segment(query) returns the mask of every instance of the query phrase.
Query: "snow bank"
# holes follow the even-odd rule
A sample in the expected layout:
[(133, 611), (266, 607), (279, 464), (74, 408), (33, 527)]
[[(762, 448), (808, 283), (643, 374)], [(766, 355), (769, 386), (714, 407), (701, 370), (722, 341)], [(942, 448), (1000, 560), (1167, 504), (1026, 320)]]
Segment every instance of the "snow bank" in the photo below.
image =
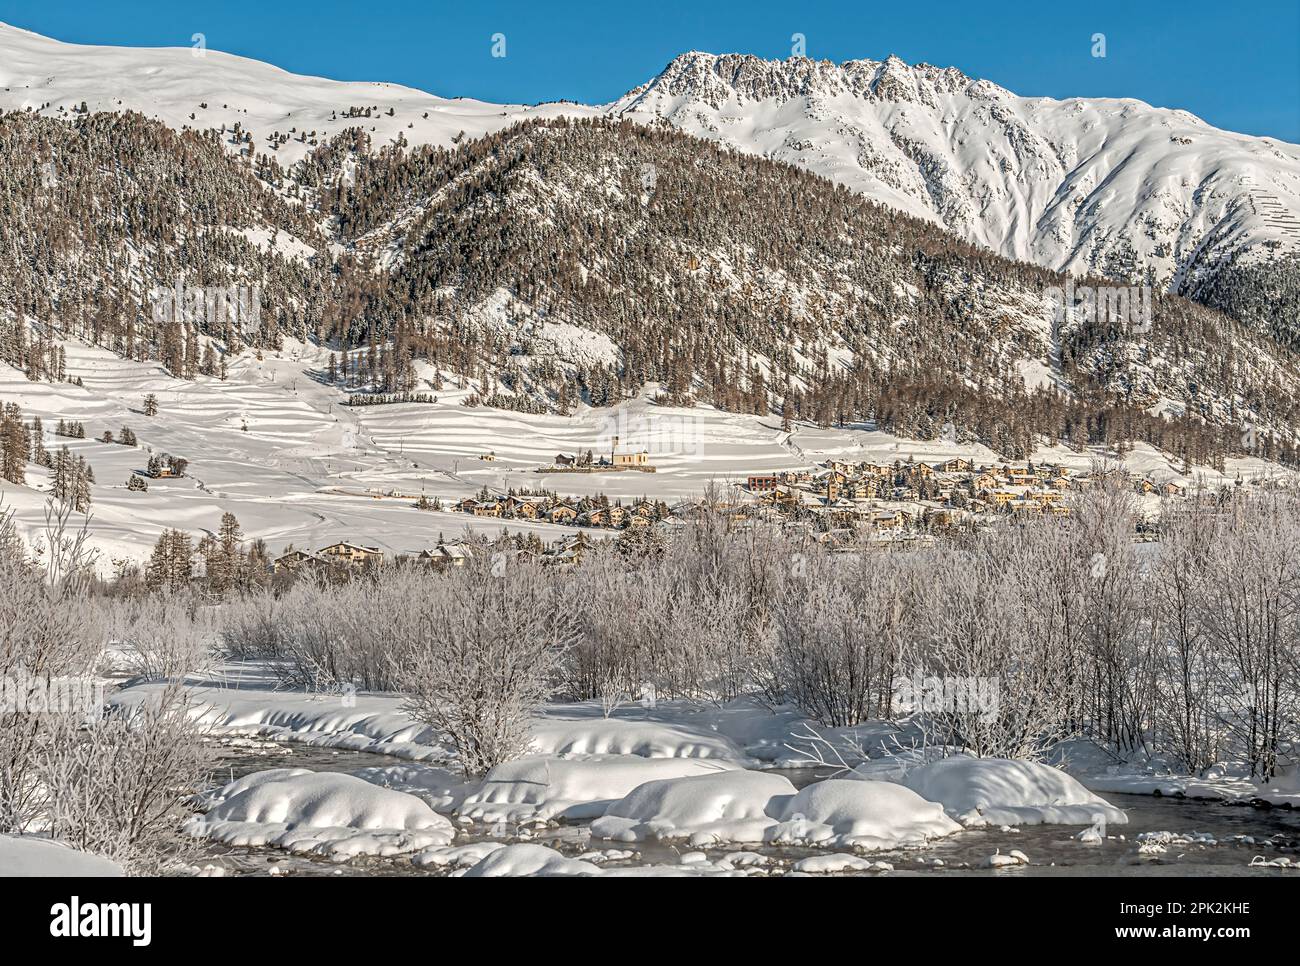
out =
[(784, 776), (752, 771), (738, 770), (714, 774), (647, 782), (610, 806), (605, 815), (592, 824), (592, 837), (621, 841), (688, 839), (693, 846), (726, 842), (761, 843), (775, 824), (787, 800), (796, 794), (796, 789)]
[(63, 843), (41, 838), (0, 835), (0, 877), (121, 877), (124, 873), (120, 866), (108, 859), (88, 853), (75, 850)]
[(352, 774), (370, 783), (416, 796), (424, 801), (437, 812), (450, 812), (459, 807), (467, 794), (475, 788), (475, 783), (465, 783), (463, 776), (443, 768), (417, 764), (400, 764), (400, 765), (368, 767), (356, 770)]
[(461, 815), (482, 822), (520, 822), (536, 819), (566, 818), (575, 819), (595, 818), (604, 814), (609, 806), (646, 782), (736, 770), (739, 766), (731, 762), (697, 758), (620, 755), (573, 759), (536, 756), (519, 759), (495, 767), (486, 777), (480, 789), (466, 799), (460, 810)]
[(850, 872), (886, 872), (893, 871), (893, 864), (881, 861), (873, 861), (857, 855), (841, 853), (832, 853), (827, 855), (811, 856), (798, 861), (791, 867), (795, 872), (811, 874), (826, 874)]
[(638, 721), (601, 718), (582, 720), (546, 719), (533, 724), (532, 752), (545, 756), (599, 755), (628, 755), (649, 758), (702, 758), (744, 761), (746, 755), (730, 740), (721, 734), (684, 724), (655, 721)]
[(190, 834), (240, 846), (275, 846), (296, 853), (309, 853), (340, 861), (359, 855), (395, 855), (447, 845), (455, 835), (451, 823), (415, 796), (380, 787), (351, 775), (312, 772), (304, 769), (274, 769), (248, 775), (204, 797), (207, 814), (193, 817), (185, 828)]
[(599, 875), (601, 870), (593, 864), (565, 857), (560, 852), (544, 846), (531, 844), (514, 844), (494, 850), (465, 873), (465, 877), (548, 876), (590, 876)]
[(1100, 818), (1111, 824), (1123, 824), (1128, 821), (1125, 813), (1089, 791), (1076, 780), (1059, 769), (1037, 762), (1001, 759), (949, 758), (911, 769), (898, 781), (928, 800), (941, 803), (945, 811), (964, 826), (1046, 824), (1091, 825)]
[(772, 830), (768, 840), (774, 843), (848, 847), (872, 850), (922, 845), (931, 839), (961, 831), (961, 826), (948, 817), (943, 806), (926, 800), (910, 789), (899, 785), (850, 779), (831, 779), (809, 785), (788, 800), (781, 815), (781, 824)]

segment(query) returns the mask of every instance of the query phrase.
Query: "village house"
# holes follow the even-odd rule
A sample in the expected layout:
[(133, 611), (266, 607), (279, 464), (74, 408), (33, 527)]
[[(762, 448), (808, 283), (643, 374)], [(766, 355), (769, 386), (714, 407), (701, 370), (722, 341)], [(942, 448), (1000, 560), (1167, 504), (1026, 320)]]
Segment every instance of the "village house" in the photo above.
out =
[(316, 554), (306, 551), (294, 549), (287, 552), (274, 559), (272, 566), (275, 573), (296, 571), (302, 568), (308, 568), (320, 565), (323, 561)]
[(439, 568), (463, 567), (474, 555), (474, 551), (471, 546), (464, 544), (443, 544), (434, 548), (422, 550), (417, 559)]
[(558, 503), (550, 508), (546, 513), (547, 519), (554, 524), (570, 524), (574, 522), (578, 516), (578, 512), (574, 507), (564, 503)]
[(381, 563), (384, 555), (382, 550), (376, 547), (361, 546), (344, 541), (340, 541), (323, 548), (319, 552), (320, 557), (332, 563), (340, 563), (351, 566), (364, 565), (377, 565)]

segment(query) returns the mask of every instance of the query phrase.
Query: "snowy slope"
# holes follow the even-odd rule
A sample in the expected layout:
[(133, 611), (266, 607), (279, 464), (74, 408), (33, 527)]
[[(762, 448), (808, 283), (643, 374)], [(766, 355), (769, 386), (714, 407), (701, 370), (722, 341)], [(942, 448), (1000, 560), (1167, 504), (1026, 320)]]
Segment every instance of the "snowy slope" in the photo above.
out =
[(1148, 266), (1150, 284), (1177, 287), (1186, 269), (1236, 246), (1300, 248), (1300, 146), (1218, 130), (1185, 111), (1158, 109), (1136, 100), (1025, 98), (951, 68), (907, 64), (897, 58), (834, 63), (797, 58), (772, 62), (748, 55), (691, 53), (678, 56), (663, 72), (610, 107), (632, 118), (663, 117), (689, 133), (807, 168), (898, 209), (939, 222), (960, 235), (1010, 257), (1077, 274), (1092, 272), (1136, 279), (1135, 267)]
[[(264, 63), (212, 50), (198, 51), (192, 48), (134, 48), (65, 44), (0, 22), (0, 109), (40, 111), (48, 116), (70, 116), (84, 103), (91, 112), (132, 110), (176, 128), (232, 128), (237, 123), (252, 134), (256, 151), (270, 153), (286, 168), (312, 150), (311, 131), (319, 143), (349, 127), (363, 126), (378, 147), (403, 135), (408, 142), (449, 146), (461, 135), (473, 139), (523, 119), (596, 111), (575, 105), (506, 106), (459, 98), (447, 99), (395, 84), (342, 82), (293, 74)], [(344, 117), (351, 107), (370, 108), (370, 117)], [(291, 137), (274, 150), (269, 139), (275, 132)]]

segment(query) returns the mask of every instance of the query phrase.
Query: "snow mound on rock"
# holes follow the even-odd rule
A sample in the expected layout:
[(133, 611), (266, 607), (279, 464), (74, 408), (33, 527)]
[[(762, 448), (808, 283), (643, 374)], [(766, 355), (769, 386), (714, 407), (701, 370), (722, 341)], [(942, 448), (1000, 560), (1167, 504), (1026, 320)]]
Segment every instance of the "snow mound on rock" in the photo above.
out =
[(784, 776), (745, 770), (734, 770), (716, 774), (652, 781), (643, 784), (609, 807), (604, 817), (597, 819), (592, 826), (592, 837), (621, 841), (688, 839), (693, 846), (726, 842), (761, 843), (776, 823), (787, 800), (796, 794), (796, 789)]
[(1037, 762), (1002, 759), (949, 758), (909, 770), (899, 781), (925, 799), (942, 804), (947, 813), (965, 826), (1044, 824), (1089, 825), (1101, 819), (1111, 824), (1128, 823), (1124, 812), (1089, 791), (1075, 779), (1057, 768)]
[(532, 753), (543, 756), (604, 755), (631, 755), (648, 758), (705, 758), (744, 761), (746, 756), (730, 739), (716, 732), (683, 724), (599, 718), (579, 721), (563, 719), (538, 721), (533, 726)]
[(624, 755), (571, 759), (536, 756), (519, 759), (499, 765), (490, 771), (479, 790), (468, 796), (460, 810), (461, 815), (482, 822), (514, 822), (556, 818), (585, 819), (603, 816), (609, 806), (646, 782), (736, 770), (740, 767), (731, 762), (700, 758), (668, 757), (645, 757)]
[(61, 842), (43, 838), (0, 835), (0, 877), (119, 877), (125, 874), (120, 866), (105, 857), (75, 850)]
[(465, 872), (465, 877), (550, 876), (598, 876), (602, 870), (590, 863), (568, 858), (557, 851), (545, 846), (524, 843), (509, 845), (493, 851)]
[(927, 800), (910, 789), (899, 785), (850, 779), (829, 779), (805, 787), (786, 803), (778, 824), (768, 839), (777, 844), (798, 844), (820, 846), (843, 846), (872, 850), (922, 845), (930, 840), (960, 831), (962, 827), (946, 815), (943, 806)]
[(186, 826), (190, 834), (240, 846), (272, 845), (297, 853), (310, 853), (341, 861), (359, 855), (395, 855), (447, 845), (455, 834), (451, 823), (414, 795), (379, 787), (352, 775), (313, 772), (303, 769), (275, 769), (248, 775), (204, 797), (207, 814), (193, 817)]
[(893, 872), (893, 864), (881, 861), (873, 861), (858, 855), (841, 853), (831, 853), (825, 855), (811, 856), (798, 861), (791, 867), (795, 872), (811, 874), (832, 874), (850, 872)]

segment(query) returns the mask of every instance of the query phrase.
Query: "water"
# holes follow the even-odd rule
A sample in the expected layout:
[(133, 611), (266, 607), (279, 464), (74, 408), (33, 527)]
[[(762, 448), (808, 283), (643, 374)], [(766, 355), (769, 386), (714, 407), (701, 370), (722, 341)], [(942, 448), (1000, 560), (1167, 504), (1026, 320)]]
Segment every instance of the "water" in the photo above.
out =
[[(1300, 878), (1300, 871), (1250, 867), (1252, 857), (1300, 856), (1300, 811), (1231, 805), (1215, 801), (1107, 793), (1106, 798), (1128, 814), (1129, 824), (1109, 827), (1104, 842), (1088, 845), (1076, 840), (1077, 826), (1023, 826), (1016, 829), (972, 829), (936, 842), (928, 848), (871, 853), (870, 858), (892, 863), (895, 875), (966, 876), (1274, 876)], [(823, 850), (752, 845), (700, 850), (657, 843), (624, 844), (590, 840), (587, 822), (562, 824), (539, 830), (511, 829), (508, 837), (495, 837), (479, 826), (457, 832), (456, 846), (479, 841), (528, 841), (548, 845), (572, 857), (592, 849), (635, 849), (640, 855), (632, 861), (611, 862), (609, 866), (676, 864), (684, 851), (704, 851), (714, 860), (730, 851), (760, 852), (778, 861), (778, 872), (805, 856), (825, 854)], [(441, 876), (448, 870), (415, 868), (406, 857), (357, 859), (345, 864), (263, 848), (234, 847), (204, 842), (194, 863), (220, 865), (227, 875), (267, 875), (272, 873), (317, 876)], [(253, 748), (221, 748), (217, 778), (222, 782), (268, 768), (301, 767), (319, 771), (353, 772), (364, 767), (397, 765), (398, 759), (376, 754), (318, 747), (257, 742)], [(1138, 837), (1143, 832), (1171, 832), (1192, 837), (1208, 835), (1213, 842), (1174, 842), (1160, 854), (1140, 855)], [(981, 867), (989, 856), (1014, 850), (1025, 853), (1031, 864), (994, 870)], [(829, 776), (829, 769), (797, 769), (780, 771), (798, 788)], [(1253, 843), (1241, 842), (1242, 835), (1255, 839)]]

